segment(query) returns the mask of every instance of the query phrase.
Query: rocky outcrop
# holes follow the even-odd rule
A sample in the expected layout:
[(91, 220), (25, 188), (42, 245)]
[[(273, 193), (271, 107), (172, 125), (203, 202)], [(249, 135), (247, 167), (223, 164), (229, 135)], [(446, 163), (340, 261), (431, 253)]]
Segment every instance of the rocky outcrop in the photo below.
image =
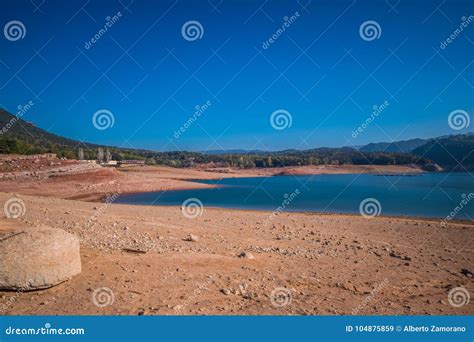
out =
[(421, 166), (421, 168), (423, 171), (434, 172), (439, 172), (443, 171), (443, 168), (437, 164), (435, 163), (428, 163), (430, 164), (425, 164)]
[(62, 230), (49, 228), (27, 228), (13, 230), (5, 232), (0, 232), (0, 289), (17, 290), (33, 290), (51, 287), (67, 280), (81, 272), (81, 265), (79, 249), (79, 241), (77, 237)]
[(437, 164), (435, 163), (428, 163), (421, 166), (421, 168), (422, 170), (430, 172), (439, 172), (443, 171), (443, 168)]

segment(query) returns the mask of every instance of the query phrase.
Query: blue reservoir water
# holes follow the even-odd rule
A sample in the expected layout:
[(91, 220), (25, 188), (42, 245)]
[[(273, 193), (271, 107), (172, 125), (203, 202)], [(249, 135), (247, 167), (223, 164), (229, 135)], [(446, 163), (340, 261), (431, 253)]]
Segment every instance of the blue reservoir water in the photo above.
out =
[[(204, 180), (196, 182), (220, 185), (218, 188), (159, 192), (121, 195), (117, 199), (116, 203), (155, 205), (180, 205), (189, 198), (199, 199), (206, 206), (241, 209), (274, 210), (279, 207), (286, 211), (330, 212), (343, 213), (360, 213), (361, 202), (376, 203), (376, 210), (382, 215), (436, 217), (444, 218), (458, 208), (453, 218), (470, 220), (474, 219), (474, 177), (467, 173), (425, 173), (418, 175), (379, 175), (365, 174), (288, 176), (245, 178), (227, 178), (219, 180)], [(370, 204), (367, 208), (370, 215)]]

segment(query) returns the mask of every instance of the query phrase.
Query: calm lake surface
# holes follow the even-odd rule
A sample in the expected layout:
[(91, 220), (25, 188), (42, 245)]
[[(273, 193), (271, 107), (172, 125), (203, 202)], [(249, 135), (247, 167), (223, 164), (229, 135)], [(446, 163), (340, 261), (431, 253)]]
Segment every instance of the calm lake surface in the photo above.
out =
[[(474, 177), (467, 173), (428, 173), (409, 176), (395, 175), (378, 175), (366, 174), (288, 176), (245, 178), (229, 178), (218, 180), (196, 181), (202, 183), (217, 184), (221, 187), (210, 189), (187, 190), (121, 195), (117, 199), (117, 203), (152, 205), (180, 205), (189, 198), (199, 199), (206, 206), (241, 209), (275, 210), (279, 207), (286, 211), (337, 212), (338, 213), (358, 213), (363, 210), (371, 215), (374, 210), (382, 215), (437, 217), (444, 218), (456, 208), (460, 208), (454, 216), (455, 219), (474, 219), (474, 186)], [(366, 207), (360, 209), (360, 203), (367, 199)]]

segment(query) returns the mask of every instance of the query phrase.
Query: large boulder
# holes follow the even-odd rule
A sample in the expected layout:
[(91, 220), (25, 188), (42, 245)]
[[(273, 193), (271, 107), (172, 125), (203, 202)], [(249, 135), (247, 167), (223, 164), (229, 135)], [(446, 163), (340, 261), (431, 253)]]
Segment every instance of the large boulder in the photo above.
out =
[(67, 280), (81, 272), (81, 265), (79, 249), (79, 241), (77, 237), (62, 230), (49, 228), (28, 228), (0, 232), (0, 289), (17, 290), (33, 290), (51, 287)]

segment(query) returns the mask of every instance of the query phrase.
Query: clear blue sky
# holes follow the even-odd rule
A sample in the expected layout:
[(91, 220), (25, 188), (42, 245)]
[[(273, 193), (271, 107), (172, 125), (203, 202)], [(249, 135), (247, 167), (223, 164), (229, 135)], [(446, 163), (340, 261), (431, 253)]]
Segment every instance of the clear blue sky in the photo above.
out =
[[(434, 136), (472, 131), (473, 125), (460, 131), (451, 130), (447, 120), (450, 112), (459, 109), (474, 114), (474, 21), (443, 49), (439, 45), (460, 26), (464, 16), (474, 15), (474, 2), (470, 0), (444, 1), (413, 0), (391, 1), (226, 1), (186, 1), (106, 0), (102, 1), (14, 0), (0, 4), (1, 29), (12, 20), (21, 21), (26, 29), (25, 38), (11, 41), (0, 35), (0, 105), (11, 111), (31, 100), (35, 105), (23, 116), (40, 127), (60, 135), (84, 141), (128, 147), (164, 150), (201, 150), (226, 148), (263, 149), (308, 148), (322, 146), (360, 145), (370, 142)], [(115, 121), (112, 128), (97, 130), (92, 123), (92, 114), (101, 109), (112, 111)], [(292, 125), (284, 130), (275, 130), (269, 122), (272, 113), (280, 108), (291, 113)], [(361, 24), (369, 20), (377, 21), (382, 31), (378, 39), (367, 41), (361, 38), (359, 31)], [(389, 106), (354, 140), (350, 134), (371, 115), (373, 105), (380, 105), (388, 100)], [(191, 20), (199, 21), (203, 28), (202, 38), (192, 41), (183, 39), (182, 25)], [(208, 100), (212, 104), (178, 139), (173, 135), (193, 114), (196, 105), (204, 105)], [(106, 24), (106, 18), (120, 11), (122, 15), (88, 50), (84, 45)], [(290, 17), (298, 12), (298, 16), (266, 50), (262, 46), (282, 25), (285, 16)]]

